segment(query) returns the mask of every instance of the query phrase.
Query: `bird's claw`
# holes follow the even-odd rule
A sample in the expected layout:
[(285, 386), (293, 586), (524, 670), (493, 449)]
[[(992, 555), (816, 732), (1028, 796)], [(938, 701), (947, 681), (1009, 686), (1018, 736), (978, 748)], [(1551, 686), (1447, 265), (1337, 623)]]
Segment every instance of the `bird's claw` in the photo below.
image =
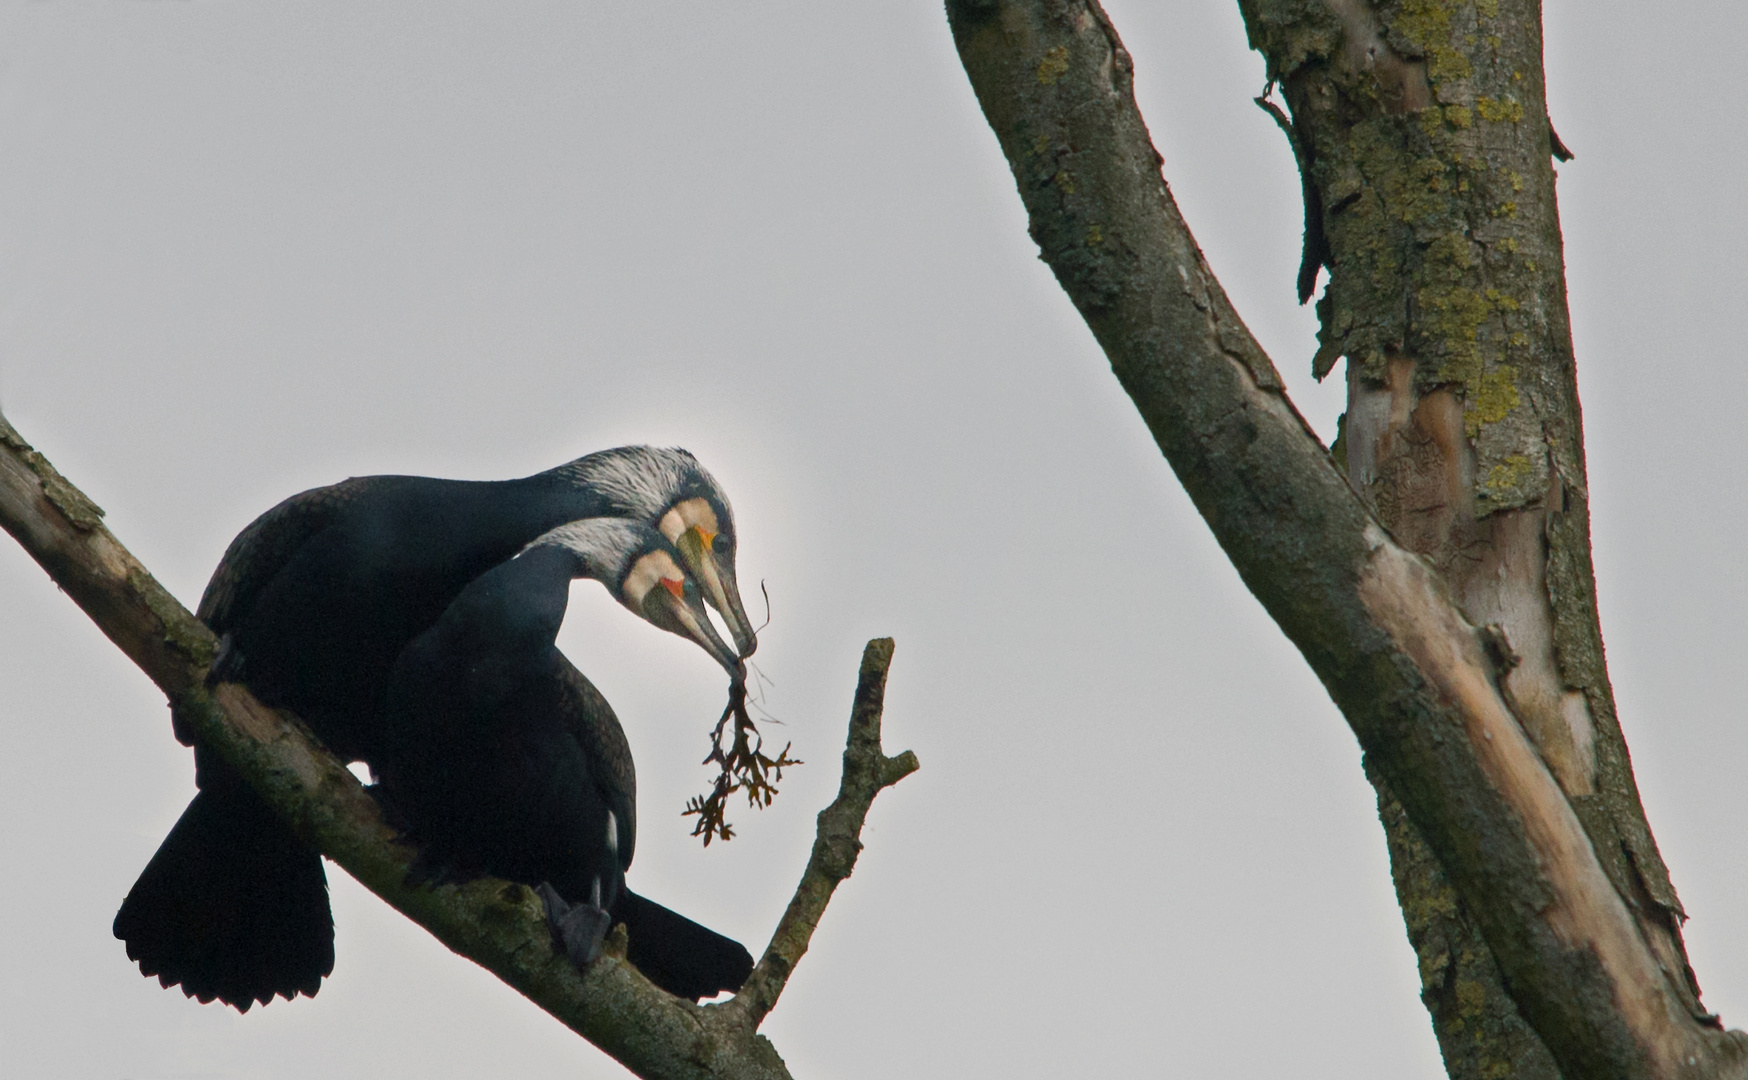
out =
[(556, 945), (562, 949), (579, 970), (584, 969), (599, 956), (602, 942), (611, 925), (611, 914), (595, 904), (572, 904), (559, 895), (550, 884), (544, 882), (535, 890), (545, 904), (547, 923)]

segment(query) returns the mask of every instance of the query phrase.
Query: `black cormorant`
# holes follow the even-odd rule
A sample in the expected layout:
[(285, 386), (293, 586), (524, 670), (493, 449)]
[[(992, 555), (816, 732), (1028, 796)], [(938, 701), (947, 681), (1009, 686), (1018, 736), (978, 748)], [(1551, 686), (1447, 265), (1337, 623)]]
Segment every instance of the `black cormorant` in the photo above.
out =
[[(728, 499), (710, 475), (686, 450), (628, 446), (590, 455), (534, 476), (509, 481), (469, 482), (406, 476), (365, 476), (293, 496), (262, 515), (232, 541), (203, 595), (197, 614), (222, 640), (211, 679), (242, 681), (267, 704), (292, 709), (342, 760), (374, 760), (382, 744), (385, 691), (390, 670), (406, 644), (434, 623), (468, 583), (541, 535), (568, 522), (611, 515), (658, 529), (729, 627), (740, 657), (757, 645), (740, 601), (734, 574), (735, 533)], [(315, 993), (333, 965), (333, 932), (322, 863), (221, 759), (196, 747), (196, 796), (136, 882), (115, 918), (114, 931), (142, 972), (203, 1002), (219, 999), (245, 1012), (253, 1002)], [(178, 721), (178, 738), (193, 741)]]
[[(597, 519), (563, 525), (470, 583), (435, 623), (403, 649), (389, 680), (386, 731), (393, 734), (378, 771), (384, 798), (422, 849), (410, 876), (435, 882), (491, 875), (539, 888), (556, 933), (577, 965), (589, 963), (611, 922), (627, 923), (630, 961), (665, 991), (693, 999), (739, 988), (753, 965), (744, 947), (626, 889), (623, 876), (632, 859), (636, 834), (635, 779), (630, 751), (612, 707), (555, 646), (573, 578), (599, 579), (628, 609), (667, 629), (697, 638), (694, 624), (707, 620), (696, 585), (679, 569), (673, 548), (649, 526), (621, 519)], [(741, 675), (737, 656), (718, 657), (732, 677)]]

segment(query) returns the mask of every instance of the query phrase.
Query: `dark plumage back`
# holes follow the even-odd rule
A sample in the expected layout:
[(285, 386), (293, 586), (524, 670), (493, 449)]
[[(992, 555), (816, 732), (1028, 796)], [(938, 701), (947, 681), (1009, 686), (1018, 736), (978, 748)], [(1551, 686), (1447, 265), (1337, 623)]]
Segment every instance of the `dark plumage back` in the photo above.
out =
[[(385, 694), (390, 670), (404, 646), (433, 623), (470, 581), (564, 522), (607, 515), (661, 514), (668, 484), (709, 492), (726, 507), (726, 498), (686, 451), (628, 447), (596, 453), (533, 476), (493, 483), (406, 476), (367, 476), (297, 494), (264, 513), (232, 541), (205, 591), (197, 613), (228, 645), (212, 677), (243, 682), (268, 704), (294, 710), (340, 758), (374, 762), (381, 754)], [(277, 995), (314, 994), (333, 964), (332, 925), (322, 864), (222, 761), (196, 747), (197, 795), (124, 901), (113, 928), (143, 972), (205, 1001), (217, 998), (242, 1010)], [(590, 486), (589, 476), (612, 477), (612, 497)], [(177, 736), (190, 743), (189, 731), (178, 721)]]
[[(440, 881), (489, 875), (536, 886), (549, 885), (571, 904), (598, 903), (629, 932), (629, 959), (655, 983), (674, 994), (694, 999), (740, 988), (753, 963), (741, 945), (626, 889), (623, 883), (635, 846), (635, 777), (629, 746), (611, 705), (555, 646), (572, 579), (585, 573), (574, 552), (557, 544), (534, 547), (472, 581), (438, 621), (404, 649), (389, 682), (389, 729), (398, 741), (386, 748), (381, 778), (385, 797), (422, 850), (413, 872), (414, 879)], [(666, 543), (645, 527), (652, 543)]]
[[(549, 479), (483, 483), (382, 476), (358, 478), (294, 495), (259, 517), (232, 541), (206, 588), (197, 613), (228, 645), (212, 677), (245, 682), (267, 703), (296, 711), (329, 747), (345, 758), (370, 758), (387, 673), (404, 642), (430, 623), (467, 582), (570, 513), (593, 513), (601, 500)], [(126, 897), (112, 928), (142, 972), (205, 1002), (216, 998), (241, 1010), (276, 996), (313, 995), (333, 967), (332, 924), (321, 857), (299, 841), (222, 760), (196, 747), (196, 773), (201, 790)], [(185, 724), (174, 722), (179, 739), (193, 742)]]

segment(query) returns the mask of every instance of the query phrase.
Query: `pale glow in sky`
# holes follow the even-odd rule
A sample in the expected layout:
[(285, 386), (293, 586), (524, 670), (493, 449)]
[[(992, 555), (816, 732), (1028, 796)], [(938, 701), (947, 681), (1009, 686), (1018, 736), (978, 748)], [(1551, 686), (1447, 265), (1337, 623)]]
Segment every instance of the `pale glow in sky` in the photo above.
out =
[[(758, 654), (780, 730), (804, 759), (769, 812), (739, 814), (740, 839), (701, 851), (680, 818), (724, 690), (719, 670), (697, 649), (635, 621), (594, 584), (579, 584), (561, 644), (617, 707), (638, 758), (641, 828), (631, 886), (761, 950), (806, 859), (815, 812), (830, 799), (862, 641), (895, 635), (886, 749), (915, 749), (924, 768), (875, 803), (861, 857), (766, 1029), (798, 1077), (1441, 1077), (1356, 744), (1314, 677), (1242, 587), (1193, 511), (1030, 241), (1010, 177), (959, 68), (939, 4), (499, 3), (0, 3), (0, 405), (24, 435), (107, 509), (115, 533), (190, 607), (231, 535), (286, 494), (360, 473), (519, 476), (624, 441), (684, 444), (734, 496), (748, 604), (768, 582), (773, 617)], [(1738, 318), (1748, 289), (1748, 192), (1733, 50), (1748, 30), (1744, 8), (1719, 1), (1658, 10), (1605, 0), (1548, 11), (1552, 116), (1577, 159), (1560, 170), (1604, 621), (1621, 713), (1652, 824), (1691, 916), (1687, 940), (1709, 1005), (1748, 1026), (1747, 726), (1741, 720), (1745, 441), (1737, 405), (1748, 389)], [(162, 697), (9, 540), (0, 544), (0, 925), (0, 1075), (54, 1078), (624, 1076), (621, 1068), (330, 868), (339, 960), (321, 995), (237, 1015), (142, 980), (108, 932), (115, 908), (193, 791), (189, 752), (172, 741)], [(1264, 82), (1232, 2), (1111, 3), (1174, 194), (1233, 299), (1326, 437), (1343, 402), (1339, 377), (1312, 385), (1313, 313), (1292, 303), (1302, 209), (1282, 135), (1250, 101)]]

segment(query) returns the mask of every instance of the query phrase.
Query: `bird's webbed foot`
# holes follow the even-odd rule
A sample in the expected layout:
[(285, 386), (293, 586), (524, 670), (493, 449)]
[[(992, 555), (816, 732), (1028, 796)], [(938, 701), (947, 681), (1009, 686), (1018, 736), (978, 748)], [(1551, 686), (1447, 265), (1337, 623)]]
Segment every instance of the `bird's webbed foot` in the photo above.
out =
[(603, 939), (611, 926), (611, 916), (599, 904), (599, 881), (596, 881), (590, 903), (570, 904), (548, 883), (543, 882), (536, 891), (545, 905), (548, 925), (556, 945), (560, 947), (580, 971), (598, 957)]

